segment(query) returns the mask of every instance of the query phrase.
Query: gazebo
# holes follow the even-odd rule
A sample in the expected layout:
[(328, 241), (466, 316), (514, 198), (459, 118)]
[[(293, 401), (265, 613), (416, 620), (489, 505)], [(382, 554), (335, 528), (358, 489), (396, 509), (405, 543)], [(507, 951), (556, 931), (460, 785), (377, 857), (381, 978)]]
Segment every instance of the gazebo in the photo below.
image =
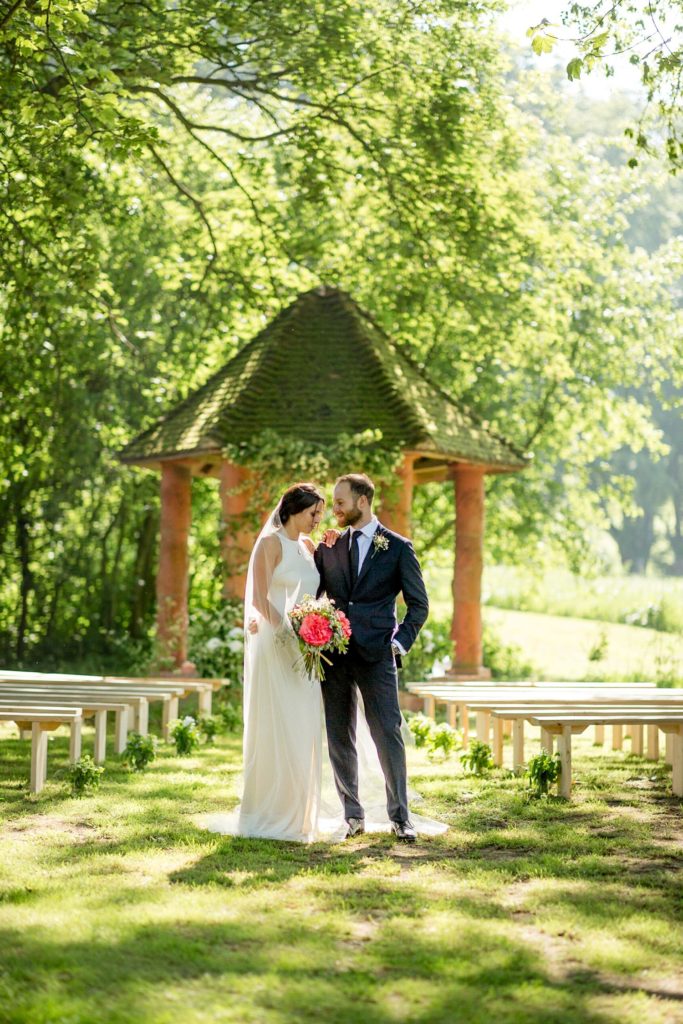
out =
[(485, 474), (514, 472), (523, 469), (529, 458), (452, 400), (402, 346), (392, 341), (367, 312), (338, 288), (320, 287), (300, 295), (210, 379), (133, 440), (120, 453), (121, 462), (161, 471), (160, 555), (157, 582), (158, 636), (178, 666), (187, 657), (188, 539), (191, 523), (192, 477), (217, 477), (225, 530), (222, 548), (227, 573), (226, 596), (243, 597), (244, 555), (253, 540), (253, 531), (245, 530), (250, 467), (226, 461), (224, 447), (248, 441), (266, 429), (296, 437), (323, 451), (341, 436), (379, 428), (386, 449), (403, 453), (397, 479), (382, 495), (379, 519), (388, 527), (410, 537), (413, 487), (426, 482), (451, 480), (454, 486), (455, 518), (452, 637), (455, 645), (454, 674), (472, 678), (488, 676), (482, 663), (481, 590)]

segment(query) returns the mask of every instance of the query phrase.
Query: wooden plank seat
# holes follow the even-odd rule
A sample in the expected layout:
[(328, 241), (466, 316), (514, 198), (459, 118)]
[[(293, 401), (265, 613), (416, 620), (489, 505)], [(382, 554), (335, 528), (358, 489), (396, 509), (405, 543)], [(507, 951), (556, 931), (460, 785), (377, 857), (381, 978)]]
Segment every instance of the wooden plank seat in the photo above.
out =
[(106, 757), (107, 719), (108, 712), (113, 712), (115, 717), (115, 753), (121, 753), (126, 747), (129, 715), (132, 710), (129, 704), (118, 700), (106, 700), (99, 695), (93, 699), (88, 691), (76, 694), (60, 689), (50, 692), (47, 688), (43, 690), (27, 690), (21, 686), (14, 689), (0, 684), (0, 707), (11, 704), (20, 706), (29, 702), (32, 706), (53, 705), (57, 702), (64, 707), (82, 707), (83, 720), (94, 719), (95, 732), (93, 758), (96, 763), (102, 763)]
[(82, 717), (81, 708), (77, 707), (43, 706), (34, 707), (27, 703), (16, 706), (8, 705), (0, 708), (0, 721), (14, 722), (20, 730), (31, 728), (31, 760), (29, 788), (31, 793), (39, 793), (44, 787), (47, 771), (47, 746), (48, 732), (53, 731), (61, 725), (70, 725), (70, 763), (74, 762), (80, 758)]
[(675, 796), (683, 797), (683, 709), (663, 710), (659, 708), (632, 710), (617, 709), (611, 710), (593, 709), (586, 711), (556, 713), (552, 711), (532, 714), (528, 721), (558, 736), (558, 748), (562, 765), (559, 787), (560, 794), (569, 798), (571, 793), (571, 738), (573, 734), (581, 734), (588, 726), (599, 724), (642, 725), (653, 726), (672, 736), (672, 791)]
[[(105, 684), (100, 680), (94, 683), (90, 682), (66, 683), (52, 678), (46, 681), (44, 677), (33, 676), (19, 680), (12, 680), (14, 684), (34, 690), (37, 688), (49, 692), (68, 692), (75, 697), (85, 692), (110, 699), (124, 701), (135, 708), (135, 729), (145, 736), (149, 730), (148, 717), (148, 705), (154, 702), (163, 702), (163, 719), (166, 726), (173, 717), (177, 717), (178, 698), (183, 697), (184, 689), (182, 684), (173, 684), (166, 682), (162, 684), (144, 682), (139, 684), (125, 683)], [(10, 681), (3, 679), (0, 673), (0, 687), (10, 685)]]

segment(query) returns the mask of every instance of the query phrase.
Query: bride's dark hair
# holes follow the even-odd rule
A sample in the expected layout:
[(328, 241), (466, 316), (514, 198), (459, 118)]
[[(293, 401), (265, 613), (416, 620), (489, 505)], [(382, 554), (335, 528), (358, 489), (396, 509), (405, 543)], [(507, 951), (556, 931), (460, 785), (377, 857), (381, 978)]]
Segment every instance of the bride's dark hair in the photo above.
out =
[(290, 518), (312, 506), (326, 502), (317, 486), (311, 483), (305, 482), (295, 484), (284, 493), (276, 510), (281, 522), (284, 526)]

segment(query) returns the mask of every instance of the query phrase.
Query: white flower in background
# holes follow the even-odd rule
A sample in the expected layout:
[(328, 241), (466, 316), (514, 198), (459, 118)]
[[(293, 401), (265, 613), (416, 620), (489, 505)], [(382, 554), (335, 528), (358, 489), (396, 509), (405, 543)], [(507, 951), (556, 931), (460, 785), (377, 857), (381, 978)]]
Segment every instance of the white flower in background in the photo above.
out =
[(220, 648), (223, 644), (222, 640), (217, 637), (211, 637), (206, 644), (206, 651), (213, 652)]
[(239, 653), (243, 651), (244, 646), (242, 640), (232, 640), (228, 642), (227, 646), (230, 651), (234, 653)]
[(444, 671), (444, 666), (443, 662), (438, 659), (436, 659), (433, 664), (430, 673), (430, 677), (437, 677), (443, 675)]
[(242, 638), (244, 635), (244, 629), (241, 627), (234, 627), (229, 630), (228, 636), (231, 638)]
[(196, 725), (194, 717), (190, 716), (186, 716), (183, 720), (182, 723), (184, 727), (192, 726)]

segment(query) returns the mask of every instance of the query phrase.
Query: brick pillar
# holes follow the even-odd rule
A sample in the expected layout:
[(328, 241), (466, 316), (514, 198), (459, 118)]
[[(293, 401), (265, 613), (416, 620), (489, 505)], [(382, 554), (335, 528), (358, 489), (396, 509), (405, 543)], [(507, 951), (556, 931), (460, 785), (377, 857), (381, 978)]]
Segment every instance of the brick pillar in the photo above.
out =
[(221, 464), (219, 485), (223, 525), (221, 540), (221, 549), (226, 571), (224, 594), (226, 598), (244, 599), (246, 576), (250, 552), (258, 531), (254, 524), (250, 522), (248, 514), (250, 510), (250, 493), (245, 485), (249, 475), (247, 470), (225, 461)]
[(454, 611), (451, 634), (455, 647), (454, 674), (487, 678), (491, 675), (482, 665), (481, 585), (483, 561), (484, 503), (484, 470), (467, 467), (455, 467), (454, 480), (456, 515), (455, 540), (455, 566), (453, 584)]
[(187, 649), (188, 607), (188, 540), (191, 522), (191, 474), (189, 469), (172, 462), (162, 463), (161, 480), (160, 552), (157, 580), (157, 634), (161, 655), (172, 659), (177, 667), (186, 661)]
[(405, 537), (411, 537), (411, 516), (414, 481), (413, 465), (415, 456), (409, 455), (404, 455), (403, 462), (397, 473), (398, 478), (387, 490), (387, 497), (382, 492), (382, 506), (378, 516), (381, 523), (389, 529)]

